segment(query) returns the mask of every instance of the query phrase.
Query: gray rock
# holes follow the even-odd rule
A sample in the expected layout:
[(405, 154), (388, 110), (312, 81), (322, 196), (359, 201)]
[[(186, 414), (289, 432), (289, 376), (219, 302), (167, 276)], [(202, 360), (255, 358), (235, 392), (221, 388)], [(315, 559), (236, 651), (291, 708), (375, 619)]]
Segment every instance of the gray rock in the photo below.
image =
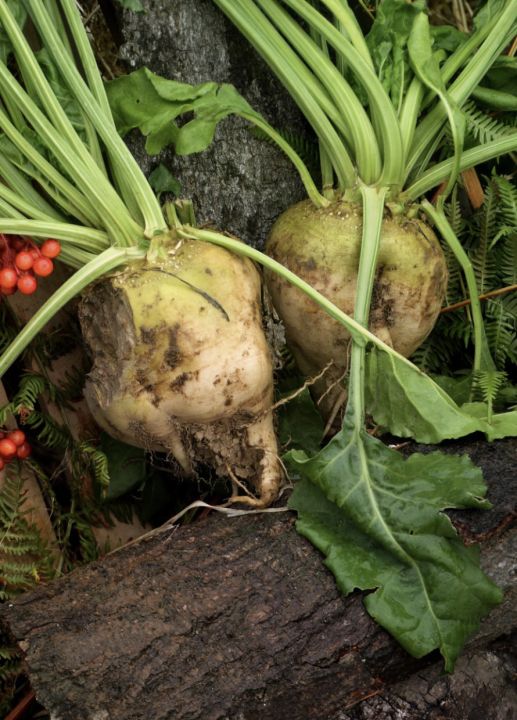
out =
[[(162, 76), (195, 84), (211, 80), (232, 83), (273, 126), (304, 136), (307, 132), (303, 119), (291, 100), (264, 63), (210, 0), (146, 0), (146, 14), (123, 13), (122, 31), (125, 42), (121, 49), (121, 57), (134, 69), (144, 65)], [(144, 170), (149, 173), (159, 162), (164, 162), (182, 184), (183, 195), (193, 199), (199, 222), (207, 222), (237, 235), (252, 245), (261, 246), (274, 219), (291, 204), (304, 197), (305, 193), (294, 168), (279, 149), (252, 136), (246, 123), (236, 118), (229, 118), (220, 125), (212, 146), (203, 153), (184, 158), (177, 157), (170, 151), (164, 151), (160, 157), (150, 158), (145, 154), (142, 139), (134, 137), (130, 140), (131, 148)]]

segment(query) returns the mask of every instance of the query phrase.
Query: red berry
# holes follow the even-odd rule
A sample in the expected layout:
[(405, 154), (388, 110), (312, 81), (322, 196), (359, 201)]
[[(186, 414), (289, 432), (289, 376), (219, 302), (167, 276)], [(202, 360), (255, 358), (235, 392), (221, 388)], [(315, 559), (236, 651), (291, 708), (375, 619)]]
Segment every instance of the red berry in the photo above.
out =
[(29, 251), (33, 260), (34, 260), (40, 257), (41, 255), (39, 248), (33, 247), (29, 250)]
[(23, 239), (15, 237), (11, 240), (11, 246), (15, 251), (19, 251), (25, 248), (26, 243)]
[(0, 270), (0, 285), (3, 288), (12, 288), (16, 287), (18, 276), (17, 272), (13, 268), (7, 267)]
[(17, 284), (18, 289), (22, 294), (29, 295), (35, 292), (37, 286), (37, 282), (35, 278), (32, 274), (27, 274), (20, 277)]
[(39, 276), (45, 277), (51, 274), (53, 270), (53, 265), (52, 260), (47, 257), (41, 256), (34, 260), (33, 269), (34, 273)]
[(41, 252), (43, 256), (53, 259), (59, 255), (61, 251), (61, 244), (56, 240), (52, 239), (48, 239), (42, 244), (41, 248)]
[(8, 439), (12, 441), (17, 447), (21, 446), (26, 441), (26, 437), (24, 432), (18, 429), (8, 432)]
[(30, 251), (22, 250), (16, 255), (15, 262), (16, 266), (21, 270), (29, 270), (33, 265), (34, 260)]
[(0, 286), (0, 290), (2, 295), (11, 295), (15, 293), (17, 288), (16, 287), (16, 286), (11, 288), (7, 288), (3, 286)]
[(0, 440), (0, 455), (4, 460), (8, 459), (12, 459), (16, 454), (17, 448), (13, 441), (8, 438), (3, 438), (5, 439)]
[(24, 443), (20, 445), (17, 449), (16, 454), (17, 457), (22, 460), (27, 458), (31, 455), (32, 449), (29, 443), (25, 442)]

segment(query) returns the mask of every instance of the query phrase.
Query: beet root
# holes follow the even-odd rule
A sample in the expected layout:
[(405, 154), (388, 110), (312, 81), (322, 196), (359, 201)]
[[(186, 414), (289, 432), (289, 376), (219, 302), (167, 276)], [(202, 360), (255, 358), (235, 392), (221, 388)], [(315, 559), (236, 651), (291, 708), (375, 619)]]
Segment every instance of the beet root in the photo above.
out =
[[(272, 417), (273, 379), (271, 354), (263, 332), (261, 314), (260, 275), (252, 263), (219, 247), (195, 240), (171, 240), (169, 250), (163, 249), (161, 259), (133, 264), (120, 273), (102, 280), (91, 287), (81, 301), (80, 319), (84, 337), (93, 357), (93, 365), (85, 389), (86, 399), (99, 425), (111, 435), (125, 442), (151, 450), (165, 450), (171, 454), (186, 474), (192, 474), (199, 462), (211, 464), (218, 474), (232, 479), (234, 488), (233, 500), (257, 506), (267, 506), (277, 497), (282, 477)], [(255, 489), (256, 497), (247, 490), (249, 485)]]
[[(431, 331), (439, 314), (447, 285), (447, 265), (437, 237), (425, 223), (399, 215), (392, 216), (387, 210), (382, 226), (380, 248), (368, 328), (382, 340), (407, 358), (415, 351)], [(279, 217), (272, 229), (266, 245), (267, 253), (302, 278), (349, 315), (353, 316), (362, 230), (362, 208), (357, 204), (337, 202), (326, 208), (317, 208), (308, 200), (292, 206)], [(346, 391), (342, 382), (347, 372), (351, 337), (347, 330), (299, 290), (276, 274), (267, 273), (266, 280), (275, 307), (285, 326), (287, 342), (302, 373), (313, 378), (327, 368), (322, 378), (313, 384), (312, 393), (323, 417), (331, 424), (346, 400)]]

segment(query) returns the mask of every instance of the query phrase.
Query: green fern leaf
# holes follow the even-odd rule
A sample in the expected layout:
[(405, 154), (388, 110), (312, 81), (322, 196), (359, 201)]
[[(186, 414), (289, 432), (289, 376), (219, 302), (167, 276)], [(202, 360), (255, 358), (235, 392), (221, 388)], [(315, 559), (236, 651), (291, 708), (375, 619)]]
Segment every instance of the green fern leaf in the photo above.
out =
[(513, 348), (516, 337), (516, 316), (513, 310), (512, 301), (508, 302), (501, 298), (494, 298), (486, 302), (485, 325), (485, 331), (489, 346), (497, 367), (502, 371), (505, 367), (506, 363), (509, 358), (514, 363), (517, 359), (512, 358), (513, 352)]
[(13, 405), (17, 414), (23, 413), (24, 415), (32, 412), (36, 406), (39, 396), (46, 392), (49, 393), (51, 400), (55, 399), (55, 395), (52, 384), (42, 375), (34, 373), (28, 373), (22, 377), (18, 390), (12, 400)]
[(82, 442), (77, 449), (80, 456), (82, 456), (82, 462), (84, 463), (85, 456), (93, 472), (95, 482), (104, 490), (108, 488), (110, 480), (108, 459), (105, 453), (86, 442)]
[(511, 227), (517, 232), (517, 188), (505, 177), (494, 175), (491, 182), (495, 185), (500, 201), (500, 211), (506, 224)]
[(490, 423), (494, 403), (502, 387), (505, 383), (507, 379), (507, 374), (501, 371), (487, 370), (475, 372), (473, 379), (473, 388), (479, 390), (483, 400), (488, 406), (488, 419)]
[(24, 500), (23, 477), (10, 465), (6, 474), (4, 485), (0, 493), (0, 589), (4, 598), (9, 598), (34, 586), (41, 577), (52, 577), (52, 561), (51, 556), (36, 527), (28, 522), (25, 517), (27, 513), (22, 510), (22, 504)]
[(485, 201), (480, 211), (475, 215), (469, 235), (471, 239), (471, 243), (468, 252), (476, 277), (478, 292), (482, 295), (497, 286), (497, 266), (494, 254), (489, 251), (492, 241), (498, 230), (497, 223), (498, 197), (494, 183), (489, 183), (486, 189)]
[(70, 434), (67, 429), (59, 425), (51, 418), (47, 415), (37, 410), (33, 410), (30, 414), (24, 417), (24, 424), (34, 430), (38, 432), (37, 439), (41, 444), (50, 449), (64, 449), (68, 448), (71, 442)]
[(468, 101), (462, 108), (466, 121), (466, 129), (468, 134), (475, 140), (480, 143), (485, 143), (503, 138), (515, 132), (514, 128), (486, 113), (482, 110), (472, 101)]
[(498, 272), (500, 280), (503, 285), (513, 285), (517, 284), (517, 230), (509, 227), (507, 232), (503, 227), (498, 244), (495, 249), (496, 251), (495, 255), (498, 268)]

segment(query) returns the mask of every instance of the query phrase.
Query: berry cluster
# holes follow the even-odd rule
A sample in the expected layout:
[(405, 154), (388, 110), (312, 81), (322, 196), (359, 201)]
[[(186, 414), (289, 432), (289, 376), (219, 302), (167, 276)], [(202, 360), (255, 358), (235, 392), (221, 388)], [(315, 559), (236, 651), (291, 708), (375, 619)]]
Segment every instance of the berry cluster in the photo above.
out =
[(31, 453), (31, 447), (27, 441), (24, 432), (18, 429), (10, 431), (0, 430), (0, 471), (4, 468), (6, 464), (16, 459), (23, 460), (29, 457)]
[(52, 260), (61, 253), (61, 245), (57, 240), (48, 239), (39, 247), (30, 239), (19, 236), (8, 236), (0, 234), (0, 296), (11, 295), (18, 291), (26, 295), (34, 293), (37, 287), (37, 276), (45, 277), (51, 274), (54, 268)]

